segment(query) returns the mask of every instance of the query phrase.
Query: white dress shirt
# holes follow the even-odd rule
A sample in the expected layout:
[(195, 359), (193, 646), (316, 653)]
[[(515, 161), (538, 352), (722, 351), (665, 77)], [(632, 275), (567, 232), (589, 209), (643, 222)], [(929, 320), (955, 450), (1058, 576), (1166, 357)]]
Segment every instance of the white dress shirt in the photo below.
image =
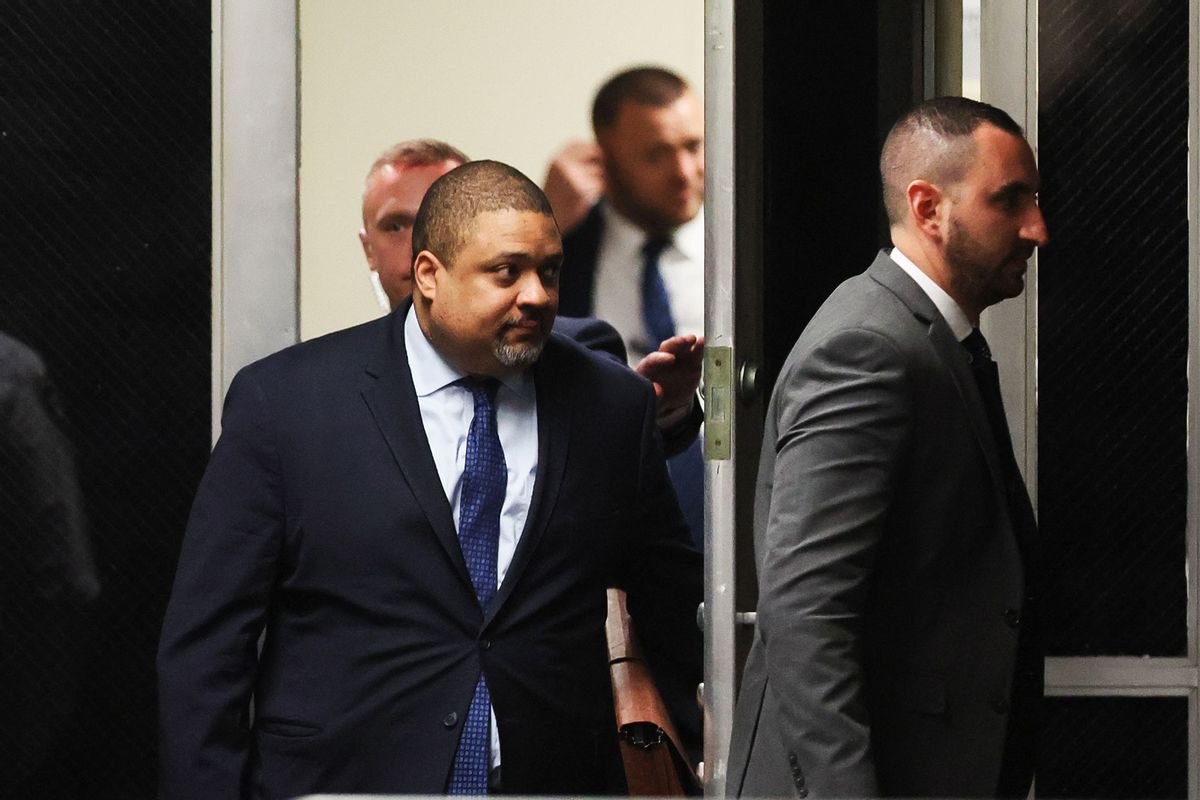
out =
[[(405, 346), (424, 428), (441, 483), (452, 509), (454, 525), (457, 531), (460, 516), (462, 480), (465, 464), (468, 432), (474, 413), (473, 395), (464, 387), (452, 384), (466, 375), (453, 367), (436, 351), (421, 331), (414, 309), (410, 307), (404, 325)], [(536, 394), (532, 375), (528, 371), (516, 376), (503, 379), (496, 396), (496, 423), (507, 467), (507, 484), (500, 519), (497, 561), (497, 588), (502, 585), (526, 522), (537, 472), (538, 444)], [(494, 769), (501, 764), (498, 730), (493, 708), (491, 715), (491, 764)]]
[(956, 338), (960, 342), (968, 336), (974, 328), (965, 313), (954, 299), (947, 293), (898, 248), (893, 248), (890, 254), (891, 259), (913, 279), (935, 305), (947, 323)]
[[(625, 342), (631, 364), (636, 364), (647, 352), (658, 349), (658, 342), (649, 343), (642, 315), (641, 281), (644, 258), (641, 251), (648, 238), (645, 232), (606, 203), (602, 203), (603, 235), (599, 244), (593, 288), (593, 316), (613, 324)], [(671, 245), (660, 254), (659, 267), (667, 292), (677, 335), (703, 334), (704, 318), (704, 225), (702, 209), (694, 218), (673, 231)]]

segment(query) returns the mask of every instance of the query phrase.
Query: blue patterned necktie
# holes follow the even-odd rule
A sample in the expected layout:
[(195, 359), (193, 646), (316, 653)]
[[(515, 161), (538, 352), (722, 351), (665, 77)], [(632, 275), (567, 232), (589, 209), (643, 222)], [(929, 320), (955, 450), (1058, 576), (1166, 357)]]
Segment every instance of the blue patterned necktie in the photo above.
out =
[(659, 268), (659, 261), (662, 253), (671, 243), (670, 237), (650, 237), (642, 247), (643, 265), (641, 286), (642, 306), (642, 315), (648, 339), (646, 347), (647, 351), (657, 350), (662, 341), (675, 336), (675, 323), (672, 315), (668, 293)]
[[(506, 463), (496, 424), (495, 399), (499, 384), (495, 379), (464, 378), (457, 382), (473, 395), (474, 415), (468, 432), (465, 465), (462, 481), (458, 535), (472, 584), (481, 607), (485, 611), (496, 591), (499, 524), (507, 483)], [(449, 795), (487, 795), (490, 766), (489, 744), (490, 694), (484, 677), (481, 672), (462, 730), (450, 777)]]

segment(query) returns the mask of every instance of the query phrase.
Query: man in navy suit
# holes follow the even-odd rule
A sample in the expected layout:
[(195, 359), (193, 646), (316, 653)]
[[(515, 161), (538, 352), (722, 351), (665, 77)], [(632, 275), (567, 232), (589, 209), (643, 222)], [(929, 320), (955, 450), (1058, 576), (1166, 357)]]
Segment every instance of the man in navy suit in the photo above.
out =
[(624, 588), (642, 640), (661, 666), (700, 680), (701, 639), (693, 619), (702, 588), (700, 558), (689, 545), (655, 432), (655, 397), (647, 381), (551, 331), (557, 308), (561, 241), (547, 202), (536, 185), (506, 165), (480, 160), (447, 173), (430, 188), (414, 221), (414, 297), (387, 317), (286, 349), (240, 371), (227, 396), (222, 431), (194, 503), (159, 651), (162, 795), (167, 798), (288, 797), (314, 792), (423, 793), (497, 791), (524, 793), (614, 793), (622, 789), (603, 633), (608, 585)]
[[(635, 360), (659, 348), (661, 342), (681, 333), (702, 336), (704, 319), (703, 199), (704, 181), (704, 126), (701, 100), (678, 75), (659, 67), (638, 67), (618, 73), (600, 86), (592, 107), (592, 121), (604, 174), (604, 196), (564, 238), (565, 261), (561, 291), (561, 311), (568, 316), (597, 316), (616, 326)], [(670, 459), (670, 473), (696, 544), (703, 546), (703, 466), (700, 442)], [(546, 181), (551, 186), (554, 168)]]
[[(678, 75), (659, 67), (637, 67), (614, 75), (597, 91), (592, 110), (592, 122), (603, 172), (603, 195), (578, 225), (573, 225), (564, 238), (565, 264), (561, 294), (561, 313), (572, 316), (597, 316), (615, 325), (635, 359), (656, 349), (666, 333), (703, 334), (704, 299), (703, 246), (704, 136), (702, 101)], [(648, 292), (661, 292), (661, 303), (648, 302)], [(547, 184), (561, 184), (552, 168)], [(653, 247), (653, 260), (646, 254)]]

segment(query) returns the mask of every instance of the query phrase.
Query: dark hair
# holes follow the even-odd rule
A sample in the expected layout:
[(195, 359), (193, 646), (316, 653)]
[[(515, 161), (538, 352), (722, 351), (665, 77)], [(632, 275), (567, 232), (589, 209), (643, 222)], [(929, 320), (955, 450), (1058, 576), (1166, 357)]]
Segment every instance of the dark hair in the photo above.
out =
[(370, 167), (366, 176), (368, 181), (382, 167), (389, 165), (407, 168), (434, 165), (449, 161), (462, 164), (471, 160), (462, 151), (443, 141), (432, 139), (418, 139), (403, 141), (393, 145), (383, 152)]
[(1016, 136), (1023, 136), (1023, 130), (1006, 112), (988, 104), (962, 97), (939, 97), (924, 101), (907, 112), (894, 124), (883, 145), (880, 160), (880, 172), (883, 189), (883, 198), (890, 222), (895, 224), (904, 219), (907, 208), (906, 190), (911, 181), (921, 178), (937, 183), (952, 183), (962, 178), (975, 153), (975, 144), (972, 135), (981, 125), (987, 124)]
[(425, 250), (432, 252), (448, 266), (470, 233), (475, 219), (482, 213), (505, 210), (530, 211), (553, 217), (551, 207), (542, 190), (524, 174), (512, 167), (496, 161), (482, 160), (463, 164), (440, 177), (430, 186), (421, 203), (414, 222), (412, 236), (412, 249), (414, 256)]
[(593, 130), (598, 132), (614, 123), (623, 104), (628, 101), (659, 108), (669, 105), (689, 90), (687, 83), (675, 73), (660, 67), (644, 66), (629, 69), (612, 76), (600, 87), (593, 102), (592, 115)]

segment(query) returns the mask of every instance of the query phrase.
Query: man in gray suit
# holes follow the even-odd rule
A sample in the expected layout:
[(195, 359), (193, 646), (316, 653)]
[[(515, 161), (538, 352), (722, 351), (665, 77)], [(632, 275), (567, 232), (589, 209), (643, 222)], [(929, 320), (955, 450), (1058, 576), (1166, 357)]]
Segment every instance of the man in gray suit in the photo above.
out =
[(1022, 293), (1027, 260), (1048, 235), (1037, 201), (1040, 175), (1020, 127), (1000, 109), (962, 98), (938, 98), (919, 105), (896, 123), (884, 144), (880, 168), (895, 250), (881, 252), (867, 271), (840, 286), (811, 320), (785, 363), (769, 407), (756, 496), (755, 539), (760, 588), (757, 630), (735, 716), (727, 789), (732, 796), (905, 797), (1025, 796), (1031, 783), (1042, 677), (1036, 618), (1036, 522), (1013, 453), (999, 396), (996, 369), (977, 326), (985, 307)]

